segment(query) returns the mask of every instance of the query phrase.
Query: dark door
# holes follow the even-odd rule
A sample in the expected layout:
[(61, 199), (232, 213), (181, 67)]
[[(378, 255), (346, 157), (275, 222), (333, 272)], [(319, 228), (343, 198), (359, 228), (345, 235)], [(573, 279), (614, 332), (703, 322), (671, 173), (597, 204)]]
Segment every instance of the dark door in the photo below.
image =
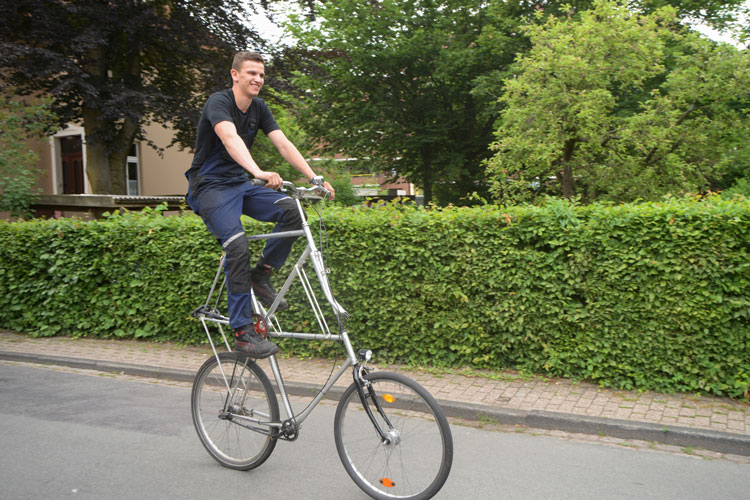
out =
[(63, 181), (63, 194), (80, 194), (84, 193), (84, 188), (82, 143), (81, 136), (60, 137)]

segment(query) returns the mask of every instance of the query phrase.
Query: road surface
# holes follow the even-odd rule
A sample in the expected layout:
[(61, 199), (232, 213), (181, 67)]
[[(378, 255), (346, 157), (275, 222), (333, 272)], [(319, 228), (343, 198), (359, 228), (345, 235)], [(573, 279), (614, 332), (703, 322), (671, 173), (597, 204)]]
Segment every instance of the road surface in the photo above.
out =
[[(188, 386), (79, 370), (1, 362), (0, 367), (0, 498), (10, 500), (33, 499), (195, 499), (218, 498), (336, 500), (367, 499), (344, 471), (335, 449), (332, 426), (335, 403), (324, 402), (309, 416), (296, 443), (280, 442), (269, 460), (255, 471), (239, 472), (220, 467), (203, 448), (193, 428), (190, 412), (190, 391)], [(523, 433), (491, 431), (454, 425), (455, 458), (450, 478), (436, 499), (662, 499), (746, 499), (750, 490), (750, 466), (725, 460), (712, 460), (645, 449), (632, 449)]]

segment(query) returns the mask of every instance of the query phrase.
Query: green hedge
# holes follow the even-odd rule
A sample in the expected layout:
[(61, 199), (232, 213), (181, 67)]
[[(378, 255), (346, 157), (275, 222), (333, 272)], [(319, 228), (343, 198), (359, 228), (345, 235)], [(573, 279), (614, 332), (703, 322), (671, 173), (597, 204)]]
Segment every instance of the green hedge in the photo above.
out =
[[(584, 379), (619, 388), (701, 391), (738, 397), (750, 388), (750, 201), (684, 199), (634, 205), (578, 207), (554, 200), (543, 206), (454, 208), (426, 210), (393, 205), (358, 209), (326, 208), (322, 218), (328, 230), (327, 254), (335, 294), (351, 314), (348, 326), (356, 347), (374, 348), (379, 360), (433, 365), (520, 369), (527, 372)], [(128, 214), (91, 222), (69, 219), (0, 224), (0, 326), (33, 334), (142, 338), (193, 343), (204, 340), (200, 326), (188, 313), (205, 299), (221, 248), (211, 238), (200, 219), (192, 215), (164, 217), (156, 213)], [(309, 329), (301, 289), (297, 286), (290, 310), (279, 314), (288, 329)], [(328, 343), (283, 342), (284, 349), (302, 355), (330, 355), (336, 348)], [(247, 219), (248, 231), (268, 231), (267, 227)]]

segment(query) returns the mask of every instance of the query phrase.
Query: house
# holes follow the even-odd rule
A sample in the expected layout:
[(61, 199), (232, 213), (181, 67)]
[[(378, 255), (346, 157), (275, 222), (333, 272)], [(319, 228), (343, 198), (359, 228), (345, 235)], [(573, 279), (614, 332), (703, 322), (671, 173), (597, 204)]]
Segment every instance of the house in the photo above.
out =
[[(40, 158), (39, 166), (43, 173), (38, 184), (43, 195), (71, 194), (88, 194), (92, 192), (85, 173), (85, 135), (82, 126), (72, 124), (34, 147)], [(176, 147), (164, 149), (162, 156), (149, 145), (135, 142), (127, 159), (127, 194), (142, 196), (183, 195), (187, 192), (187, 182), (183, 173), (189, 168), (193, 155), (188, 150), (179, 151)], [(159, 147), (166, 147), (172, 139), (172, 131), (158, 124), (152, 124), (145, 127), (145, 136)]]
[[(188, 187), (184, 173), (189, 167), (193, 157), (191, 152), (174, 147), (166, 148), (172, 139), (172, 131), (161, 125), (153, 123), (145, 127), (145, 136), (158, 147), (165, 148), (161, 154), (144, 142), (134, 142), (126, 163), (127, 183), (127, 196), (99, 196), (61, 197), (57, 195), (91, 195), (92, 191), (86, 175), (85, 154), (86, 143), (84, 128), (77, 124), (71, 124), (46, 139), (30, 145), (39, 157), (39, 167), (42, 173), (39, 179), (40, 199), (34, 206), (38, 215), (57, 217), (89, 212), (94, 216), (121, 206), (136, 208), (140, 206), (153, 205), (166, 201), (173, 207), (181, 204)], [(364, 197), (379, 196), (389, 197), (404, 196), (413, 197), (416, 193), (413, 185), (401, 179), (395, 182), (389, 182), (393, 175), (383, 174), (355, 173), (352, 177), (356, 195)], [(348, 161), (357, 159), (337, 158), (337, 161)], [(320, 158), (311, 158), (313, 165)]]
[[(350, 173), (355, 194), (361, 197), (382, 197), (386, 198), (405, 197), (410, 197), (414, 198), (416, 195), (416, 187), (405, 179), (397, 176), (396, 170), (386, 173), (371, 173), (358, 167), (358, 158), (348, 158), (341, 154), (336, 154), (332, 160), (342, 163)], [(323, 161), (327, 161), (329, 158), (313, 157), (310, 161), (314, 168), (315, 162)]]

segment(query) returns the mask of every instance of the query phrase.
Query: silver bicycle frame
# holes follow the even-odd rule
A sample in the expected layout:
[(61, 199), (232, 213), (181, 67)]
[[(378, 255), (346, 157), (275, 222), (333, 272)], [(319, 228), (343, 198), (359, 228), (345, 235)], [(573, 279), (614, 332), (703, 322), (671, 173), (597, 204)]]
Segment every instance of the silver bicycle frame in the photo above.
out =
[[(303, 412), (295, 416), (286, 391), (280, 369), (275, 355), (269, 356), (269, 360), (273, 374), (288, 419), (298, 428), (341, 376), (358, 361), (348, 335), (343, 325), (348, 313), (335, 299), (331, 290), (322, 255), (318, 250), (297, 192), (293, 196), (303, 221), (301, 230), (254, 235), (247, 235), (250, 241), (264, 240), (278, 238), (306, 236), (307, 244), (279, 291), (276, 299), (266, 311), (253, 292), (252, 302), (255, 312), (261, 315), (269, 329), (268, 336), (273, 337), (313, 340), (330, 340), (342, 342), (348, 356), (339, 369), (320, 390)], [(282, 329), (275, 313), (281, 300), (289, 290), (295, 279), (299, 278), (322, 333), (298, 332), (289, 332)], [(233, 391), (219, 360), (219, 353), (208, 325), (212, 323), (216, 325), (227, 350), (232, 351), (222, 326), (229, 324), (229, 319), (218, 311), (218, 303), (227, 280), (225, 275), (217, 292), (217, 286), (223, 273), (225, 255), (222, 255), (212, 285), (205, 303), (192, 313), (200, 320), (220, 369), (228, 391)], [(331, 333), (304, 266), (309, 259), (327, 302), (331, 307), (338, 323), (338, 334)], [(271, 422), (252, 417), (235, 416), (240, 419), (259, 425), (280, 428), (285, 422)], [(210, 305), (215, 294), (216, 302)]]

